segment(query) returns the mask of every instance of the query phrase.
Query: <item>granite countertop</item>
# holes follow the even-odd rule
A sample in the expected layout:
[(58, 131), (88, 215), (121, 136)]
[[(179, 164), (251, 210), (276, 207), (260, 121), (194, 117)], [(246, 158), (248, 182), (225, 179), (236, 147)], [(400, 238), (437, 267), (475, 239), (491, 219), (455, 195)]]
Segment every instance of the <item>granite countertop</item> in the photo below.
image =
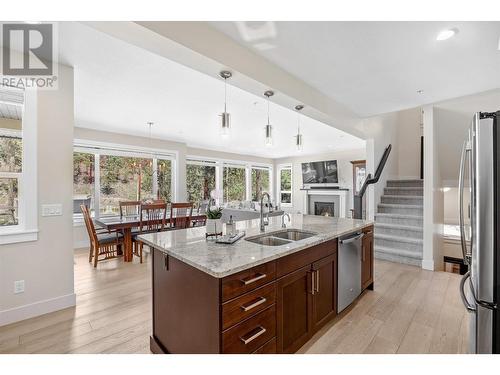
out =
[[(287, 229), (298, 229), (317, 233), (317, 235), (281, 246), (266, 246), (246, 241), (245, 238), (261, 234), (259, 230), (259, 219), (236, 222), (236, 229), (246, 231), (246, 236), (233, 244), (219, 244), (212, 240), (205, 240), (206, 227), (200, 227), (140, 235), (139, 239), (143, 242), (216, 278), (221, 278), (296, 252), (301, 250), (361, 229), (374, 224), (370, 221), (326, 217), (309, 215), (293, 214), (291, 218), (291, 222), (287, 224)], [(281, 225), (281, 217), (271, 217), (265, 233), (282, 230)]]

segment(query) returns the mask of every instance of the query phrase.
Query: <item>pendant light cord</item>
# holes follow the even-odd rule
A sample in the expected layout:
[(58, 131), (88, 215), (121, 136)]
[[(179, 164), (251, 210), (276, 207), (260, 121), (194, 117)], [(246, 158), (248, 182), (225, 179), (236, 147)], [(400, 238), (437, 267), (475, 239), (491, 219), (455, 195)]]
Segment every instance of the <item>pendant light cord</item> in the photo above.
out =
[(227, 78), (224, 78), (224, 112), (227, 112), (226, 108), (227, 100)]
[(268, 112), (267, 110), (268, 114), (267, 112), (268, 125), (270, 125), (269, 115), (270, 111), (270, 98), (271, 97), (267, 96), (267, 100)]

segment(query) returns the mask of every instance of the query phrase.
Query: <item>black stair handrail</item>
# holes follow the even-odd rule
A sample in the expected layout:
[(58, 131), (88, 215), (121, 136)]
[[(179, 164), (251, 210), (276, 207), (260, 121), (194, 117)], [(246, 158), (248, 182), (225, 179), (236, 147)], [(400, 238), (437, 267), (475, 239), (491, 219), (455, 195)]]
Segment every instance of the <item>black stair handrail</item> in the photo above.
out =
[(390, 143), (385, 150), (380, 161), (378, 166), (375, 172), (375, 176), (372, 178), (371, 174), (368, 174), (362, 187), (357, 195), (357, 196), (362, 197), (365, 193), (369, 185), (377, 183), (379, 180), (386, 163), (392, 148), (392, 146)]

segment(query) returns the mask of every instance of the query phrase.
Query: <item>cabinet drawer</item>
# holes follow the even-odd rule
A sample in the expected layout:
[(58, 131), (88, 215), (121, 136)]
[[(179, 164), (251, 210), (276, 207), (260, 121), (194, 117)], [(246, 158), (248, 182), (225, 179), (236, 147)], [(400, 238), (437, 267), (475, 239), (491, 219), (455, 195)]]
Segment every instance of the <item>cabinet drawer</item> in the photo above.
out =
[(235, 274), (222, 279), (222, 301), (225, 302), (233, 298), (250, 291), (271, 281), (276, 278), (276, 265), (275, 261), (272, 261)]
[(276, 354), (276, 338), (274, 338), (268, 342), (252, 353), (255, 354)]
[(276, 317), (275, 304), (255, 316), (237, 325), (223, 333), (222, 340), (223, 353), (244, 354), (253, 352), (275, 336), (276, 326)]
[(276, 271), (278, 278), (295, 271), (320, 259), (333, 254), (337, 251), (337, 239), (329, 241), (295, 253), (277, 260)]
[(264, 286), (238, 297), (223, 304), (222, 308), (223, 322), (223, 330), (227, 329), (237, 323), (265, 309), (275, 303), (276, 293), (275, 283), (273, 281), (272, 283)]

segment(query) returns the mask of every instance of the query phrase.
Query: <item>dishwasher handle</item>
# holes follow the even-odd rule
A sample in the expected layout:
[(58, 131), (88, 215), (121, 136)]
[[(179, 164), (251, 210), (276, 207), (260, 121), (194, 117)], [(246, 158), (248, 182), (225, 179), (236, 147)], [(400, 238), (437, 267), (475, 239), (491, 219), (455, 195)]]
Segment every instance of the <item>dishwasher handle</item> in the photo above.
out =
[(346, 238), (345, 239), (341, 239), (339, 240), (340, 244), (346, 244), (360, 240), (364, 235), (363, 233), (357, 233), (355, 236)]

